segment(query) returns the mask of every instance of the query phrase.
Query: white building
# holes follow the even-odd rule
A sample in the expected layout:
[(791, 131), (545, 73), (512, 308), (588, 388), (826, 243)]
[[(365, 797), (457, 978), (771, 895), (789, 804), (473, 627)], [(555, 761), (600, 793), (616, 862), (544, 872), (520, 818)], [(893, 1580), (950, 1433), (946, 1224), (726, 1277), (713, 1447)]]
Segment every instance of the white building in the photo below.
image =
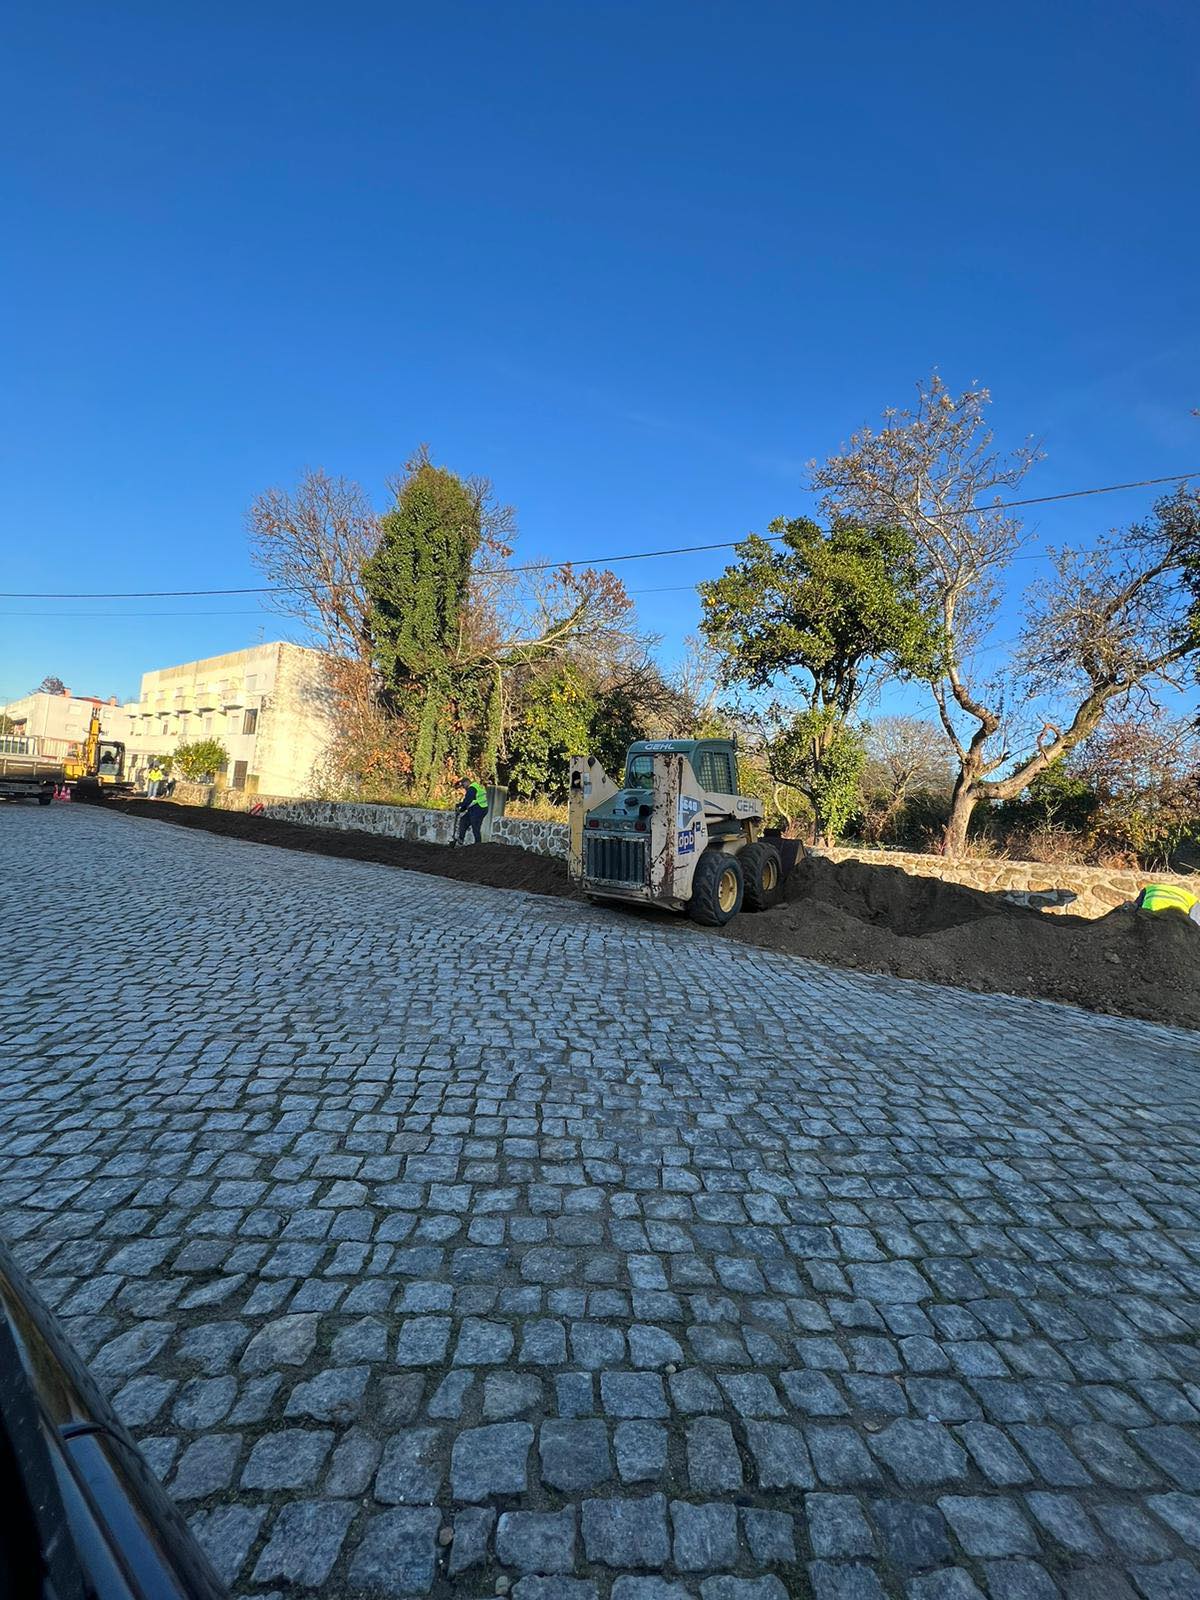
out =
[(321, 652), (280, 641), (143, 674), (139, 699), (125, 706), (132, 728), (127, 742), (128, 764), (134, 775), (142, 776), (153, 758), (171, 754), (181, 745), (213, 737), (226, 749), (228, 759), (217, 780), (229, 788), (282, 797), (304, 796), (312, 790), (315, 769), (329, 748), (335, 733), (334, 707), (326, 676), (326, 658)]
[(120, 706), (115, 697), (105, 700), (98, 697), (75, 695), (67, 691), (55, 694), (38, 691), (5, 705), (0, 713), (12, 721), (14, 736), (33, 740), (41, 754), (55, 758), (64, 758), (79, 753), (86, 740), (93, 711), (100, 710), (101, 738), (129, 742), (135, 724), (128, 710)]

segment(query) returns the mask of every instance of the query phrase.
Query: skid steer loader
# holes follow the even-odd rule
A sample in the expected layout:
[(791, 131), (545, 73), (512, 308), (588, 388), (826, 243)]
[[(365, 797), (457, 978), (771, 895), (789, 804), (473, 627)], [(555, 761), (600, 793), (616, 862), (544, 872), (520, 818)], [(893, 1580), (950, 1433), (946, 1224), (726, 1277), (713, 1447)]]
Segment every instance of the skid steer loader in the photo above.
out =
[(688, 913), (698, 923), (723, 926), (744, 907), (764, 910), (779, 899), (785, 873), (780, 845), (763, 837), (763, 811), (760, 801), (739, 794), (736, 750), (729, 740), (637, 741), (629, 747), (621, 783), (613, 781), (594, 757), (572, 757), (569, 794), (569, 870), (591, 899), (645, 902)]

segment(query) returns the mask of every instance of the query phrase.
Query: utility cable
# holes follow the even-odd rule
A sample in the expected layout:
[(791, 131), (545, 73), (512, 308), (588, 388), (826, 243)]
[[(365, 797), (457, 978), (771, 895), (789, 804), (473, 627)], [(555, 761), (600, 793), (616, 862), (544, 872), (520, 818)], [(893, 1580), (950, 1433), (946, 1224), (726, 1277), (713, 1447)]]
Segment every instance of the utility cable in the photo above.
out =
[[(627, 562), (736, 548), (744, 539), (724, 541), (590, 558), (575, 558), (551, 562), (536, 562), (515, 566), (476, 569), (479, 576), (500, 576), (560, 570), (569, 567), (603, 567)], [(107, 592), (26, 592), (0, 591), (0, 599), (116, 599), (209, 597), (302, 592), (295, 586), (253, 586), (237, 588)], [(1200, 476), (1200, 472), (1190, 472), (1003, 502), (942, 513), (945, 517), (986, 515), (998, 511), (1191, 480)], [(763, 542), (781, 542), (786, 535), (766, 535)], [(314, 588), (328, 588), (332, 585), (315, 585)]]

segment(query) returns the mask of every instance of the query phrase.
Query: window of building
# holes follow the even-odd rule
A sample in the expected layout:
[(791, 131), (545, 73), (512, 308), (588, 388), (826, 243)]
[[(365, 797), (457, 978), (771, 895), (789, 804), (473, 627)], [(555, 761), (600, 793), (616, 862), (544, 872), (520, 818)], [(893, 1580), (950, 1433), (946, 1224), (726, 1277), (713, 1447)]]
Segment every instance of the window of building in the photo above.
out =
[(248, 763), (243, 760), (234, 762), (230, 785), (231, 789), (240, 790), (245, 788)]
[(205, 735), (211, 734), (213, 730), (213, 716), (209, 714), (204, 716), (203, 721), (203, 731)]
[(245, 681), (245, 686), (247, 693), (254, 692), (257, 687), (257, 674), (248, 674)]
[(253, 734), (256, 732), (258, 712), (257, 709), (247, 709), (244, 713), (242, 731), (243, 734)]

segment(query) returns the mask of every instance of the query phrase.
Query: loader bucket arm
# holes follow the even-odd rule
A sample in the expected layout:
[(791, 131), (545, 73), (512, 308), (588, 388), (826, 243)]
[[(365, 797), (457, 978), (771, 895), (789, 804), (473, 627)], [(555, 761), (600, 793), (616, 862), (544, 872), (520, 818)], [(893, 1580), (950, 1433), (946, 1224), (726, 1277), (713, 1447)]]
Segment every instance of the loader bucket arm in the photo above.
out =
[(570, 759), (568, 806), (569, 838), (568, 868), (571, 879), (578, 882), (583, 876), (583, 840), (585, 820), (588, 812), (610, 799), (620, 791), (620, 785), (612, 780), (595, 757), (575, 756)]

